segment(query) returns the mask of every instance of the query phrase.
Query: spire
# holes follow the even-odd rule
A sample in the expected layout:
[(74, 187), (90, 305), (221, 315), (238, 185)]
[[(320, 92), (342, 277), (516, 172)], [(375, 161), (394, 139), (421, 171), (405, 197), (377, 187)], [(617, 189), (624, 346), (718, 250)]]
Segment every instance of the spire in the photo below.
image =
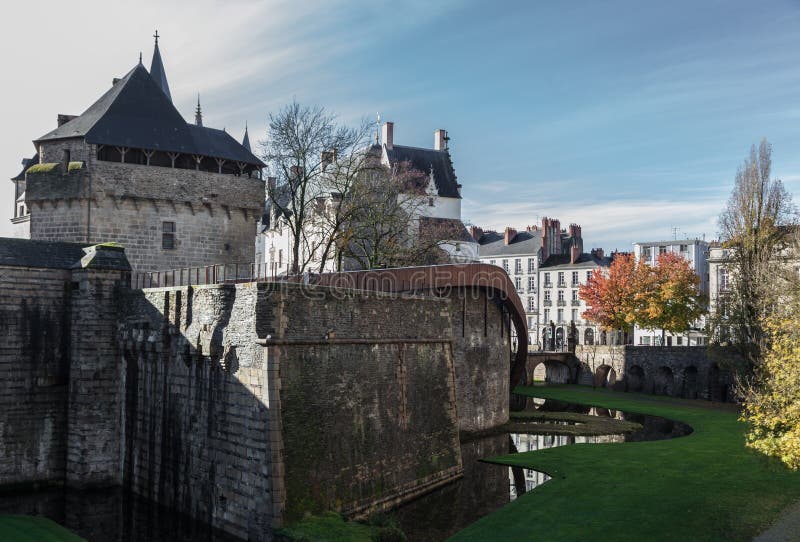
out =
[(158, 45), (158, 40), (159, 36), (157, 30), (156, 30), (154, 35), (155, 41), (154, 51), (150, 71), (150, 75), (156, 83), (170, 100), (171, 102), (171, 97), (165, 72)]
[(244, 135), (242, 143), (242, 146), (248, 150), (249, 152), (253, 152), (252, 151), (249, 139), (248, 128), (247, 123), (246, 121), (246, 126)]
[(195, 114), (195, 124), (198, 126), (203, 126), (202, 117), (201, 107), (200, 102), (200, 96), (198, 92), (197, 105), (197, 106)]

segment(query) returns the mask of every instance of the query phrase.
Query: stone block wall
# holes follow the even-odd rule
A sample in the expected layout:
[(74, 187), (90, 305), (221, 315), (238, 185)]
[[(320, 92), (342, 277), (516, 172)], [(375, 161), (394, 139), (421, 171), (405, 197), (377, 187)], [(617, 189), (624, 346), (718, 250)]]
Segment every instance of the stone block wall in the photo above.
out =
[[(256, 325), (257, 285), (249, 284), (238, 286), (158, 289), (132, 292), (125, 301), (119, 335), (124, 360), (123, 375), (125, 394), (122, 423), (124, 448), (123, 466), (125, 485), (139, 494), (183, 512), (245, 539), (264, 540), (273, 521), (269, 419), (269, 404), (265, 396), (267, 386), (262, 347), (257, 344)], [(269, 320), (269, 309), (264, 309), (260, 316)]]
[(511, 362), (511, 353), (508, 317), (483, 289), (462, 288), (453, 290), (449, 296), (452, 314), (452, 331), (459, 420), (459, 429), (466, 431), (479, 431), (492, 428), (507, 422), (509, 418), (509, 374)]
[(665, 346), (626, 346), (576, 346), (575, 356), (580, 363), (575, 379), (577, 383), (611, 388), (622, 391), (643, 392), (695, 399), (699, 398), (721, 401), (731, 400), (731, 375), (725, 366), (724, 358), (730, 358), (737, 355), (734, 351), (720, 352), (721, 358), (710, 355), (707, 347)]
[(364, 515), (403, 502), (459, 475), (463, 471), (458, 440), (458, 415), (456, 406), (453, 353), (450, 342), (452, 325), (449, 300), (427, 297), (397, 296), (359, 291), (340, 291), (319, 287), (303, 289), (296, 286), (284, 289), (280, 295), (281, 317), (268, 348), (269, 361), (278, 366), (283, 444), (282, 462), (284, 473), (285, 517), (290, 521), (300, 519), (306, 512), (317, 513), (333, 509), (351, 516)]
[(4, 338), (0, 345), (0, 458), (0, 485), (29, 485), (35, 483), (59, 482), (64, 479), (66, 460), (68, 379), (70, 362), (70, 272), (65, 270), (22, 267), (0, 267), (0, 329)]
[[(124, 246), (131, 265), (137, 271), (150, 271), (219, 264), (249, 264), (255, 261), (256, 224), (263, 208), (263, 182), (254, 177), (226, 175), (190, 170), (100, 161), (91, 158), (83, 169), (65, 173), (61, 164), (51, 172), (27, 173), (26, 203), (30, 210), (30, 234), (32, 239), (41, 240), (101, 243), (116, 242)], [(175, 222), (175, 249), (162, 248), (162, 229), (164, 221)]]

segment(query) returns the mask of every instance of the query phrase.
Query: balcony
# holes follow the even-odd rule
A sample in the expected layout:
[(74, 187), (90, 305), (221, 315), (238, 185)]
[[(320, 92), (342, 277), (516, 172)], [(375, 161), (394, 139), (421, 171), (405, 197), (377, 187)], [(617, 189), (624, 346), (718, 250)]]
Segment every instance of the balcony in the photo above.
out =
[(543, 299), (543, 305), (546, 306), (552, 306), (552, 300), (545, 299), (544, 301)]
[(567, 305), (567, 304), (565, 300), (558, 300), (557, 304), (559, 307), (563, 307)]
[(578, 299), (575, 299), (571, 300), (571, 306), (580, 306), (580, 300)]
[(571, 284), (572, 287), (575, 288), (579, 287), (580, 285), (580, 283), (576, 281), (573, 281)]
[(564, 281), (559, 281), (558, 283), (558, 287), (565, 288), (566, 286), (566, 282)]
[(549, 281), (547, 281), (544, 283), (544, 287), (547, 288), (549, 288), (553, 286), (553, 283)]

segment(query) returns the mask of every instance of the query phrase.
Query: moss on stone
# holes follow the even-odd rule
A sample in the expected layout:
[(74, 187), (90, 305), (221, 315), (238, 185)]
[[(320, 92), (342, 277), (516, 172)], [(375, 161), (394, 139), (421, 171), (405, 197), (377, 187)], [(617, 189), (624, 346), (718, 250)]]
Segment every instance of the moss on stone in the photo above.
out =
[(84, 162), (80, 161), (70, 161), (68, 165), (68, 171), (71, 172), (77, 170), (83, 169), (84, 165)]
[(60, 164), (56, 163), (38, 163), (40, 164), (35, 164), (27, 169), (25, 173), (44, 173), (51, 172)]

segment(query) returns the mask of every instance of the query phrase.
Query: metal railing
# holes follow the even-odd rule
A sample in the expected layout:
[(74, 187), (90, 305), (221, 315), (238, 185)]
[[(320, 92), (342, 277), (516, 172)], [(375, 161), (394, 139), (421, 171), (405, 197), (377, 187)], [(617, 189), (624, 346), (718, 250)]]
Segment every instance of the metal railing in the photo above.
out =
[(259, 281), (266, 281), (276, 279), (278, 275), (276, 265), (260, 264), (224, 264), (209, 266), (180, 268), (164, 271), (142, 272), (134, 272), (131, 277), (131, 287), (137, 289), (150, 288), (188, 286), (195, 285), (231, 284)]

